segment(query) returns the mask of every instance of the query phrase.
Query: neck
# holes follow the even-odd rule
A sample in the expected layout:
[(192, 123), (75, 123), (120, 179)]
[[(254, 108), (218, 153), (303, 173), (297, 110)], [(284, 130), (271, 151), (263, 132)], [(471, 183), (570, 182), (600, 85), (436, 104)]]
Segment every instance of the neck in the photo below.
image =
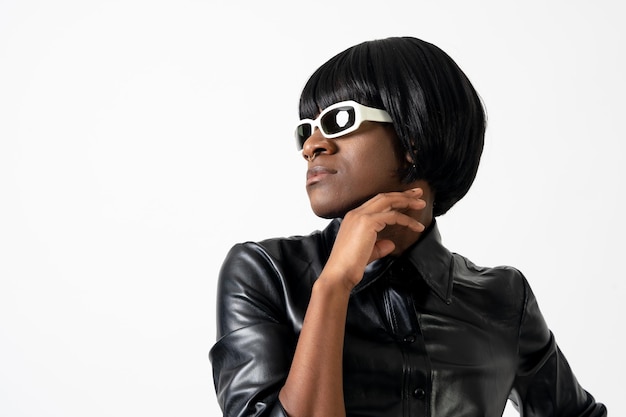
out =
[[(403, 226), (396, 225), (387, 227), (379, 233), (379, 238), (384, 239), (388, 239), (394, 242), (395, 248), (390, 255), (394, 256), (399, 256), (421, 238), (422, 233), (413, 231)], [(418, 181), (409, 185), (409, 188), (422, 187), (423, 193), (422, 199), (426, 202), (426, 207), (421, 210), (410, 210), (405, 213), (417, 220), (424, 225), (425, 230), (430, 226), (433, 220), (433, 204), (434, 200), (430, 188), (426, 182), (422, 181)]]

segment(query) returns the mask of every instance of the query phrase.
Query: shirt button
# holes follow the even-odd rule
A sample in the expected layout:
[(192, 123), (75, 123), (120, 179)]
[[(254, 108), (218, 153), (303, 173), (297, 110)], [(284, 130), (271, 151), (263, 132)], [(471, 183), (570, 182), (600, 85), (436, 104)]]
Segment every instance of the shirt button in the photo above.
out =
[(414, 343), (416, 341), (416, 337), (415, 334), (410, 334), (406, 336), (405, 336), (403, 340), (406, 343)]
[(425, 395), (425, 393), (424, 389), (420, 388), (418, 388), (414, 390), (413, 395), (416, 398), (421, 400), (424, 399)]

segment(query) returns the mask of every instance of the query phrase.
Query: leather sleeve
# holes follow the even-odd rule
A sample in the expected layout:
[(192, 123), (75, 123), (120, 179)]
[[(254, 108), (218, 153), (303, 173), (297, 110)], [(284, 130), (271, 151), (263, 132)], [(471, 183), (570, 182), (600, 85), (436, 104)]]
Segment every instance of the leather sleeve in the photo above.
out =
[(209, 354), (212, 365), (214, 382), (219, 403), (225, 416), (287, 416), (278, 400), (278, 394), (287, 376), (295, 347), (294, 333), (284, 318), (280, 308), (283, 304), (280, 277), (270, 258), (261, 247), (253, 243), (248, 243), (234, 246), (224, 261), (219, 277), (217, 296), (217, 341)]
[(525, 307), (520, 327), (519, 338), (519, 366), (511, 395), (511, 399), (525, 417), (565, 416), (570, 417), (598, 417), (608, 415), (604, 404), (596, 403), (593, 397), (580, 386), (571, 369), (566, 359), (556, 344), (554, 336), (548, 328), (539, 308), (535, 297), (525, 278)]

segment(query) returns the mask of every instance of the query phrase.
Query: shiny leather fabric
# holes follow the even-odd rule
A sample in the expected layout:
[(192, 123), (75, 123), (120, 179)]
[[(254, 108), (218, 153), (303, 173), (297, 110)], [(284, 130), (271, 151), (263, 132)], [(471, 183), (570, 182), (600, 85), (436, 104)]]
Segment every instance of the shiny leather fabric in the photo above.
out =
[[(479, 268), (463, 257), (442, 247), (437, 227), (434, 223), (420, 241), (398, 259), (384, 258), (368, 266), (362, 282), (354, 289), (349, 303), (344, 350), (344, 396), (348, 416), (501, 416), (509, 397), (517, 404), (523, 416), (606, 416), (606, 409), (579, 385), (544, 321), (528, 283), (519, 271), (510, 267)], [(241, 244), (232, 248), (221, 269), (218, 290), (218, 339), (210, 353), (217, 396), (225, 416), (287, 416), (277, 398), (288, 372), (313, 285), (328, 258), (340, 221), (335, 219), (324, 231), (305, 236)]]

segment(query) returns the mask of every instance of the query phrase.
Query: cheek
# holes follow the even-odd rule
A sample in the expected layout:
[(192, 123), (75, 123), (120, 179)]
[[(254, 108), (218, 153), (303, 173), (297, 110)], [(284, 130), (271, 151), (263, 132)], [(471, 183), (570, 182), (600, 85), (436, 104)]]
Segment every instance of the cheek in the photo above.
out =
[(370, 149), (370, 151), (355, 158), (354, 163), (359, 163), (363, 175), (369, 178), (374, 182), (383, 181), (399, 178), (399, 173), (404, 164), (403, 158), (392, 148), (387, 146), (381, 146)]

